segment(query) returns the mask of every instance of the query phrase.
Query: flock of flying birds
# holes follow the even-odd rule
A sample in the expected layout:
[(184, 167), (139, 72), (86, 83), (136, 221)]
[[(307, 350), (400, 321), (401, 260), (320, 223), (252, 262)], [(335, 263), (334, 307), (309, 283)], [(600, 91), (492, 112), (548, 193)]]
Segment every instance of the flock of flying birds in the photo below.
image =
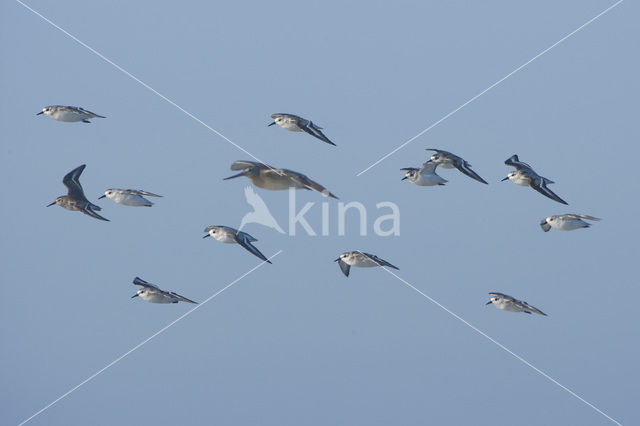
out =
[[(246, 176), (254, 186), (269, 190), (304, 189), (318, 192), (328, 197), (338, 198), (323, 186), (301, 173), (283, 168), (275, 168), (265, 164), (251, 161), (235, 161), (230, 169), (241, 172), (223, 180)], [(456, 169), (478, 182), (489, 184), (472, 169), (471, 165), (461, 157), (446, 151), (435, 149), (426, 149), (434, 152), (421, 168), (402, 168), (406, 173), (403, 179), (420, 186), (444, 185), (448, 181), (436, 173), (436, 167)], [(68, 189), (67, 195), (60, 196), (46, 207), (56, 204), (68, 210), (79, 211), (94, 218), (105, 221), (109, 220), (95, 212), (102, 209), (88, 200), (78, 179), (87, 165), (81, 165), (65, 175), (62, 182)], [(506, 165), (516, 168), (502, 180), (509, 180), (517, 185), (528, 186), (554, 201), (567, 205), (565, 201), (547, 187), (554, 181), (537, 174), (529, 164), (520, 161), (516, 154), (504, 161)], [(237, 244), (265, 262), (272, 263), (252, 243), (258, 240), (247, 233), (225, 226), (209, 226), (204, 229), (204, 238), (209, 237), (226, 244)], [(292, 132), (305, 132), (326, 143), (336, 146), (323, 132), (321, 128), (311, 121), (292, 114), (277, 113), (270, 115), (274, 121), (267, 126), (277, 125)], [(396, 266), (377, 256), (359, 251), (343, 252), (336, 261), (345, 276), (349, 276), (351, 267), (387, 267), (399, 270)], [(162, 290), (155, 285), (136, 277), (132, 283), (141, 287), (133, 297), (140, 297), (147, 302), (164, 304), (182, 302), (197, 303), (176, 293)], [(44, 114), (58, 121), (90, 123), (89, 119), (105, 117), (79, 107), (54, 105), (45, 107), (37, 115)], [(106, 197), (121, 205), (150, 207), (154, 204), (145, 197), (162, 197), (153, 193), (137, 189), (107, 189), (99, 199)], [(565, 214), (552, 216), (542, 219), (540, 225), (545, 233), (552, 228), (565, 231), (590, 227), (586, 220), (596, 221), (601, 219), (587, 215)], [(487, 303), (505, 311), (546, 314), (527, 303), (502, 293), (490, 292), (491, 298)]]

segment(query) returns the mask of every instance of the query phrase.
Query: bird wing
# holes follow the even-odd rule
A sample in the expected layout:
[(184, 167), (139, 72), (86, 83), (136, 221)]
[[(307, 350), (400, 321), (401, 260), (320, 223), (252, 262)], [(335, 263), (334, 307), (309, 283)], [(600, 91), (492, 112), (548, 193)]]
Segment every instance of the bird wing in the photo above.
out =
[(106, 117), (96, 114), (81, 107), (68, 107), (74, 109), (78, 112), (91, 115), (95, 117), (102, 118), (106, 118)]
[(250, 161), (240, 160), (239, 161), (235, 161), (231, 166), (231, 170), (243, 170), (250, 167), (256, 166), (262, 168), (266, 168), (273, 169), (272, 167), (262, 163)]
[(273, 263), (267, 259), (256, 247), (251, 244), (251, 241), (257, 241), (248, 234), (243, 232), (238, 232), (236, 235), (236, 239), (237, 243), (251, 253), (262, 260), (268, 263)]
[(341, 270), (345, 276), (349, 276), (350, 269), (350, 265), (344, 262), (339, 258), (338, 260), (337, 260)]
[(80, 114), (85, 113), (89, 113), (89, 112), (80, 107), (70, 106), (54, 106), (56, 107), (60, 110), (72, 112)]
[(516, 154), (514, 154), (514, 155), (507, 159), (504, 163), (506, 165), (514, 167), (518, 170), (523, 169), (531, 169), (532, 171), (532, 167), (528, 164), (524, 162), (521, 162)]
[(87, 202), (81, 211), (85, 214), (100, 220), (106, 221), (110, 221), (109, 220), (96, 213), (94, 210), (101, 210), (101, 208), (87, 201)]
[(362, 254), (379, 265), (381, 266), (385, 266), (390, 267), (394, 269), (399, 270), (399, 268), (380, 258), (378, 256), (362, 252), (359, 252)]
[(84, 194), (83, 189), (79, 181), (79, 178), (86, 166), (85, 164), (84, 164), (74, 169), (64, 176), (63, 180), (63, 184), (68, 188), (68, 195), (72, 198), (82, 200), (87, 200)]
[(302, 185), (306, 188), (319, 192), (325, 195), (333, 198), (338, 199), (336, 196), (329, 191), (323, 186), (307, 177), (306, 175), (291, 170), (285, 169), (278, 170), (283, 173), (296, 182)]
[(304, 120), (305, 124), (299, 121), (299, 127), (301, 127), (303, 131), (329, 144), (336, 146), (337, 145), (330, 140), (324, 135), (319, 126), (317, 126), (310, 121)]
[(198, 304), (198, 302), (193, 301), (178, 294), (174, 292), (171, 292), (159, 291), (163, 294), (170, 297), (177, 299), (177, 300), (185, 302), (194, 304)]
[(531, 179), (530, 186), (535, 190), (549, 198), (563, 204), (568, 205), (568, 203), (563, 200), (546, 186), (546, 182), (553, 183), (540, 176), (537, 176)]
[(587, 220), (598, 221), (602, 219), (591, 216), (587, 215), (569, 214), (564, 215), (564, 216), (575, 219), (583, 219)]
[(485, 180), (480, 177), (477, 173), (470, 168), (471, 167), (469, 163), (460, 157), (453, 155), (453, 164), (459, 171), (468, 176), (482, 183), (489, 184)]
[(241, 239), (245, 239), (250, 242), (254, 242), (258, 241), (258, 240), (247, 233), (242, 231), (238, 231), (234, 230), (236, 234), (236, 238), (238, 239), (243, 238)]
[(121, 192), (127, 194), (145, 196), (157, 197), (161, 197), (163, 196), (159, 195), (142, 190), (124, 189), (126, 190), (121, 190)]
[(526, 302), (518, 300), (514, 300), (513, 303), (518, 306), (525, 310), (525, 312), (530, 311), (544, 316), (548, 315), (538, 309), (530, 305)]
[(148, 288), (150, 288), (161, 291), (156, 285), (150, 283), (145, 281), (138, 277), (135, 277), (133, 281), (133, 284)]
[(541, 227), (544, 232), (548, 232), (551, 228), (551, 226), (547, 221), (546, 217), (545, 219), (541, 220), (540, 225)]
[(420, 170), (420, 172), (436, 173), (435, 172), (435, 171), (438, 165), (437, 163), (432, 161), (431, 159), (423, 164)]

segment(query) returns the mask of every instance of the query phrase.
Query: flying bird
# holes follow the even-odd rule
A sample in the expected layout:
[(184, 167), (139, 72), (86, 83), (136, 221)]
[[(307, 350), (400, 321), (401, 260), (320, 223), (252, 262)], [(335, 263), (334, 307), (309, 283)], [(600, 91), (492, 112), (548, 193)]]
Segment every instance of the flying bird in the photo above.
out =
[(401, 171), (406, 171), (405, 177), (400, 180), (407, 180), (415, 185), (424, 186), (444, 185), (448, 181), (435, 173), (438, 164), (430, 159), (429, 161), (425, 162), (420, 169), (414, 168), (402, 168)]
[(529, 186), (543, 195), (553, 200), (563, 204), (568, 205), (568, 203), (563, 200), (548, 188), (546, 184), (553, 184), (554, 182), (547, 178), (540, 176), (534, 171), (530, 165), (519, 160), (517, 155), (514, 155), (505, 161), (506, 165), (514, 167), (516, 170), (509, 173), (502, 181), (509, 180), (520, 186)]
[(492, 304), (499, 309), (514, 312), (523, 312), (529, 314), (533, 312), (544, 316), (548, 316), (538, 309), (530, 305), (526, 302), (516, 299), (503, 293), (491, 292), (492, 297), (486, 305)]
[(599, 221), (600, 219), (592, 216), (572, 214), (564, 214), (562, 215), (558, 215), (550, 216), (541, 220), (540, 225), (544, 232), (548, 232), (552, 227), (558, 230), (567, 231), (583, 228), (589, 228), (591, 225), (583, 220)]
[(399, 270), (399, 268), (380, 258), (374, 255), (358, 251), (343, 252), (336, 261), (339, 265), (341, 270), (345, 276), (349, 276), (351, 266), (360, 267), (369, 267), (384, 266)]
[(154, 197), (163, 197), (159, 195), (145, 191), (128, 189), (108, 189), (99, 199), (105, 198), (106, 197), (119, 204), (130, 206), (146, 206), (151, 207), (154, 203), (143, 197), (145, 196)]
[(477, 174), (471, 168), (471, 164), (462, 158), (447, 151), (435, 149), (425, 149), (428, 151), (434, 151), (434, 155), (433, 153), (429, 159), (442, 168), (455, 168), (464, 174), (484, 184), (489, 184)]
[(258, 240), (246, 233), (227, 226), (209, 226), (204, 229), (205, 234), (203, 238), (209, 237), (210, 236), (218, 241), (228, 244), (238, 244), (262, 260), (268, 263), (272, 263), (254, 246), (251, 243)]
[(63, 179), (63, 184), (68, 188), (68, 193), (69, 194), (57, 197), (55, 201), (46, 206), (48, 207), (56, 204), (66, 209), (74, 211), (79, 211), (94, 218), (106, 221), (110, 221), (95, 212), (96, 211), (100, 211), (102, 208), (88, 201), (84, 194), (83, 189), (79, 181), (79, 178), (86, 166), (83, 164), (65, 175)]
[(335, 144), (326, 137), (321, 130), (322, 128), (316, 125), (311, 121), (295, 115), (282, 113), (275, 113), (270, 116), (275, 120), (267, 126), (277, 125), (287, 130), (295, 132), (305, 132), (327, 143), (335, 146)]
[(56, 105), (51, 105), (43, 108), (41, 112), (37, 113), (36, 115), (44, 114), (58, 121), (67, 122), (79, 122), (90, 123), (89, 119), (96, 118), (107, 118), (79, 107)]
[(279, 169), (260, 163), (249, 161), (236, 161), (231, 166), (231, 170), (242, 170), (240, 173), (223, 179), (226, 180), (245, 176), (256, 186), (262, 188), (272, 190), (285, 190), (289, 188), (303, 189), (307, 189), (322, 193), (324, 195), (334, 198), (338, 198), (330, 192), (323, 186), (312, 180), (305, 175), (288, 169)]
[(132, 298), (139, 296), (144, 300), (151, 303), (167, 304), (172, 303), (185, 302), (194, 304), (198, 303), (172, 292), (167, 292), (162, 290), (155, 285), (147, 282), (138, 277), (133, 280), (133, 284), (143, 287), (136, 292), (136, 293)]

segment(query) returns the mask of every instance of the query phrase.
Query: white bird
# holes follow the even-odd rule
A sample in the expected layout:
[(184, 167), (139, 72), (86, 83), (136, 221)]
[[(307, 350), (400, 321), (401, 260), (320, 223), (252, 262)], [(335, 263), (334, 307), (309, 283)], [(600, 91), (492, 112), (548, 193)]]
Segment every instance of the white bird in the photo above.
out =
[(158, 303), (162, 304), (177, 303), (180, 301), (196, 304), (198, 303), (172, 292), (167, 292), (162, 290), (156, 286), (137, 277), (133, 280), (133, 284), (138, 285), (142, 287), (132, 298), (139, 296), (144, 300), (151, 303)]
[(430, 160), (425, 162), (420, 169), (414, 168), (403, 168), (399, 170), (406, 171), (405, 176), (402, 180), (406, 179), (413, 184), (421, 186), (428, 186), (443, 185), (448, 181), (435, 173), (438, 164)]
[(505, 161), (506, 165), (514, 167), (516, 170), (509, 173), (502, 181), (509, 180), (520, 186), (529, 186), (543, 195), (562, 204), (568, 205), (568, 203), (563, 200), (548, 188), (546, 184), (553, 184), (554, 182), (547, 178), (540, 176), (534, 171), (530, 165), (519, 160), (517, 155), (514, 155)]
[(258, 240), (246, 233), (227, 226), (207, 226), (204, 230), (207, 234), (202, 237), (205, 238), (210, 236), (218, 241), (228, 244), (238, 244), (262, 260), (268, 263), (272, 263), (254, 246), (251, 243)]
[(57, 197), (55, 201), (46, 206), (48, 207), (56, 204), (66, 209), (74, 211), (79, 211), (87, 215), (103, 221), (110, 221), (96, 213), (96, 211), (100, 211), (101, 207), (89, 202), (85, 195), (82, 187), (79, 181), (79, 178), (86, 166), (84, 164), (74, 169), (65, 175), (62, 182), (68, 188), (68, 193), (69, 194)]
[(323, 186), (307, 177), (306, 175), (291, 170), (274, 168), (265, 164), (249, 161), (236, 161), (231, 166), (231, 170), (242, 170), (240, 173), (223, 179), (226, 180), (246, 176), (256, 186), (266, 189), (273, 190), (284, 190), (290, 188), (314, 190), (332, 198), (338, 198), (330, 192)]
[(109, 189), (105, 191), (104, 195), (100, 196), (99, 200), (106, 197), (117, 203), (129, 206), (146, 206), (151, 207), (154, 203), (144, 198), (144, 196), (157, 197), (161, 197), (163, 196), (140, 190), (124, 189), (117, 189)]
[(36, 115), (44, 114), (58, 121), (67, 122), (79, 122), (90, 123), (89, 119), (94, 118), (107, 118), (79, 107), (56, 105), (51, 105), (43, 108), (41, 112), (37, 113)]
[(251, 223), (257, 223), (277, 230), (279, 233), (284, 234), (285, 232), (279, 225), (269, 210), (264, 201), (257, 193), (255, 193), (252, 187), (248, 186), (245, 189), (245, 196), (247, 203), (253, 207), (253, 211), (246, 214), (242, 218), (239, 230), (243, 229), (246, 224)]
[(522, 312), (530, 314), (533, 312), (544, 316), (548, 316), (538, 309), (530, 305), (526, 302), (518, 300), (512, 297), (502, 293), (492, 292), (488, 294), (493, 296), (486, 305), (492, 304), (498, 308), (504, 310), (514, 312)]
[(443, 168), (455, 168), (464, 174), (482, 183), (489, 184), (471, 169), (471, 164), (462, 158), (447, 151), (435, 149), (425, 149), (428, 151), (434, 151), (434, 155), (431, 155), (430, 160)]
[(541, 220), (540, 225), (544, 232), (548, 232), (552, 227), (558, 230), (567, 231), (583, 228), (589, 228), (591, 225), (583, 220), (599, 221), (601, 219), (587, 215), (567, 214), (562, 215), (556, 215), (550, 216)]
[(374, 255), (359, 251), (343, 252), (339, 258), (335, 260), (339, 265), (341, 270), (345, 276), (349, 276), (351, 266), (360, 267), (367, 267), (386, 266), (398, 270), (399, 268), (380, 258)]
[(280, 113), (275, 113), (270, 116), (275, 120), (267, 126), (271, 126), (275, 124), (287, 130), (295, 132), (301, 132), (303, 131), (325, 142), (335, 146), (335, 144), (326, 137), (321, 130), (322, 128), (316, 125), (311, 121), (292, 114)]

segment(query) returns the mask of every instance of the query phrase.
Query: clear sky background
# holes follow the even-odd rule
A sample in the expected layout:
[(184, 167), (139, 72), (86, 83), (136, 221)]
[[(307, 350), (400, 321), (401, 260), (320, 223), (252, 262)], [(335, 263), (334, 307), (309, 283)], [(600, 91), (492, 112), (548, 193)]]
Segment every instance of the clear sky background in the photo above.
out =
[[(331, 236), (310, 238), (300, 227), (295, 238), (254, 223), (245, 228), (265, 255), (281, 254), (29, 422), (34, 425), (94, 424), (231, 425), (613, 424), (610, 421), (381, 269), (354, 269), (346, 279), (333, 261), (343, 251), (358, 249), (378, 255), (401, 268), (397, 274), (623, 424), (640, 424), (637, 406), (638, 361), (638, 193), (638, 4), (625, 2), (358, 178), (356, 174), (614, 3), (603, 1), (539, 2), (256, 2), (28, 2), (31, 6), (265, 162), (308, 174), (346, 202), (359, 201), (368, 207), (368, 236), (360, 237), (356, 212), (349, 213), (346, 236), (337, 236), (337, 202), (310, 191), (297, 191), (297, 203), (316, 202), (306, 218), (319, 231), (321, 203), (329, 203)], [(157, 305), (133, 298), (135, 275), (200, 302), (260, 263), (242, 248), (202, 239), (204, 226), (218, 224), (236, 227), (250, 208), (243, 197), (247, 179), (224, 180), (233, 161), (251, 158), (14, 1), (1, 5), (2, 107), (0, 248), (3, 307), (0, 311), (0, 423), (16, 425), (193, 307), (187, 304)], [(449, 183), (443, 187), (418, 187), (402, 181), (401, 167), (420, 166), (432, 146), (463, 156), (490, 185), (481, 184), (454, 170), (437, 170)], [(88, 164), (80, 180), (89, 199), (103, 207), (106, 223), (47, 204), (66, 192), (61, 177), (80, 164)], [(514, 154), (557, 183), (550, 188), (569, 203), (567, 207), (502, 179), (511, 169), (503, 161)], [(313, 119), (338, 146), (331, 146), (307, 135), (267, 126), (273, 112), (289, 112)], [(164, 195), (152, 208), (131, 208), (96, 198), (111, 187), (142, 189)], [(543, 233), (538, 224), (542, 217), (570, 212), (604, 218), (588, 230)], [(77, 105), (108, 117), (89, 124), (58, 122), (35, 113), (50, 104)], [(371, 231), (381, 201), (394, 201), (401, 209), (401, 236), (377, 237)], [(549, 317), (510, 313), (485, 305), (490, 291), (505, 292), (542, 309)], [(256, 189), (283, 227), (287, 227), (288, 193)]]

